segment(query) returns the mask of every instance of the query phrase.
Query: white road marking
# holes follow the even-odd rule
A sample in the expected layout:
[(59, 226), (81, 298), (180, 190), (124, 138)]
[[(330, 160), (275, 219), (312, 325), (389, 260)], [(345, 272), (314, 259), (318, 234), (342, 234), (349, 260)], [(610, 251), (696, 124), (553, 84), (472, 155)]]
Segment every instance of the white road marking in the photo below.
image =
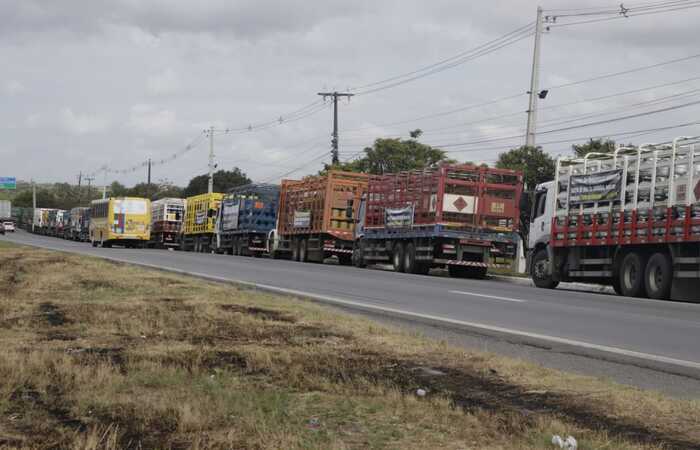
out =
[(450, 290), (449, 293), (470, 296), (480, 297), (493, 299), (507, 301), (512, 302), (523, 303), (527, 300), (506, 297), (496, 296), (490, 295), (480, 294), (469, 292), (464, 291)]

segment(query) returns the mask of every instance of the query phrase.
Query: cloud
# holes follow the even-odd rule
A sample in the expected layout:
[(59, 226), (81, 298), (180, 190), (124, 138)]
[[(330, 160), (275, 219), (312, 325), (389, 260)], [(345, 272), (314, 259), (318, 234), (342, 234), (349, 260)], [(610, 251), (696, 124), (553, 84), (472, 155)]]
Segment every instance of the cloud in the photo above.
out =
[(158, 109), (155, 105), (139, 104), (131, 107), (130, 116), (127, 125), (131, 130), (150, 135), (164, 135), (175, 132), (178, 127), (176, 113), (168, 109)]
[(8, 95), (14, 95), (22, 93), (26, 90), (25, 86), (20, 82), (16, 80), (10, 80), (5, 83), (3, 87), (3, 91)]
[(60, 119), (59, 123), (64, 130), (72, 134), (78, 135), (82, 135), (102, 132), (107, 130), (110, 124), (108, 120), (97, 116), (80, 114), (74, 113), (72, 109), (68, 107), (64, 107), (60, 112)]
[(156, 95), (163, 95), (175, 93), (180, 89), (181, 83), (177, 74), (172, 69), (168, 68), (161, 72), (150, 76), (147, 81), (147, 88), (150, 93)]

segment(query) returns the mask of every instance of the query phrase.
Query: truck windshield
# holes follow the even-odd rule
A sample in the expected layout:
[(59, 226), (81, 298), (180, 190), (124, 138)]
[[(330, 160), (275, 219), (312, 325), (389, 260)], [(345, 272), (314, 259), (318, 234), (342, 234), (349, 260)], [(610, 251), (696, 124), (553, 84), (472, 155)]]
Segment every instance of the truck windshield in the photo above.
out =
[(114, 203), (113, 210), (115, 214), (127, 214), (142, 215), (146, 214), (147, 210), (147, 204), (145, 200), (115, 200)]

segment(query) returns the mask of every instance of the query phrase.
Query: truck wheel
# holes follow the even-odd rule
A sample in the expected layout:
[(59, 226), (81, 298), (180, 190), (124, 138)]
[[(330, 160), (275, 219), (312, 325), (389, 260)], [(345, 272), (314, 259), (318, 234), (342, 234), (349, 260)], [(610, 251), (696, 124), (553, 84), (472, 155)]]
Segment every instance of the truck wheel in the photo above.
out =
[(95, 248), (98, 246), (98, 242), (97, 241), (93, 239), (91, 242), (92, 247), (96, 247)]
[(393, 267), (396, 272), (404, 272), (405, 268), (404, 247), (401, 242), (397, 242), (393, 249), (392, 262), (393, 260)]
[(358, 268), (365, 268), (366, 264), (364, 260), (364, 246), (362, 241), (356, 243), (353, 249), (352, 259), (353, 261), (353, 265)]
[(648, 261), (644, 274), (644, 282), (647, 295), (652, 299), (665, 300), (670, 298), (672, 280), (673, 276), (673, 270), (671, 261), (668, 255), (664, 253), (654, 253)]
[(343, 255), (338, 255), (338, 260), (340, 265), (345, 266), (353, 265), (352, 264), (352, 255), (350, 254), (341, 254)]
[(553, 289), (557, 287), (559, 283), (553, 280), (551, 276), (547, 274), (548, 255), (546, 249), (540, 249), (535, 255), (532, 261), (531, 277), (535, 285), (540, 288)]
[(308, 255), (307, 240), (302, 238), (299, 242), (299, 261), (302, 262), (308, 262)]
[(404, 252), (404, 268), (406, 273), (417, 273), (416, 254), (415, 245), (410, 242), (406, 244)]
[(620, 268), (619, 280), (621, 292), (623, 296), (634, 297), (646, 297), (644, 278), (646, 262), (645, 258), (636, 253), (632, 252), (624, 256)]

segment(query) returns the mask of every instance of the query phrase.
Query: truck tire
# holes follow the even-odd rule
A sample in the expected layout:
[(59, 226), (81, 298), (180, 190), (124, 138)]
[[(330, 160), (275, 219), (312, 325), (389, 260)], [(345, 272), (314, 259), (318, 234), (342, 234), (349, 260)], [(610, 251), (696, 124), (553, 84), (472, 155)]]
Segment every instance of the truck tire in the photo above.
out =
[(465, 278), (466, 276), (466, 267), (458, 265), (448, 265), (448, 272), (451, 278)]
[(404, 246), (401, 242), (397, 242), (394, 246), (392, 254), (392, 259), (393, 267), (396, 272), (405, 272), (405, 263), (404, 250)]
[(645, 275), (646, 258), (635, 252), (630, 252), (623, 257), (620, 267), (619, 278), (620, 289), (623, 296), (634, 297), (646, 297), (645, 282)]
[(299, 261), (304, 263), (308, 262), (308, 244), (306, 239), (301, 239), (299, 242)]
[(467, 272), (466, 274), (467, 278), (476, 279), (483, 279), (486, 277), (487, 273), (487, 267), (469, 267), (467, 268)]
[(655, 253), (649, 258), (644, 273), (644, 283), (647, 295), (650, 299), (665, 300), (670, 299), (673, 270), (671, 259), (666, 253)]
[(535, 255), (532, 260), (531, 277), (535, 285), (540, 288), (553, 289), (557, 287), (559, 283), (553, 280), (551, 276), (546, 273), (546, 267), (548, 260), (548, 254), (546, 249), (540, 249)]
[(406, 244), (404, 251), (404, 269), (406, 273), (418, 273), (417, 269), (416, 256), (416, 252), (415, 245), (411, 242)]
[(358, 268), (366, 268), (366, 263), (364, 259), (364, 245), (362, 241), (355, 242), (352, 255), (353, 265)]
[(300, 242), (299, 240), (295, 238), (296, 239), (292, 239), (291, 243), (292, 257), (292, 261), (294, 261), (298, 262), (299, 260), (299, 246)]
[(96, 247), (95, 248), (98, 246), (98, 242), (97, 241), (93, 239), (91, 242), (92, 247)]

